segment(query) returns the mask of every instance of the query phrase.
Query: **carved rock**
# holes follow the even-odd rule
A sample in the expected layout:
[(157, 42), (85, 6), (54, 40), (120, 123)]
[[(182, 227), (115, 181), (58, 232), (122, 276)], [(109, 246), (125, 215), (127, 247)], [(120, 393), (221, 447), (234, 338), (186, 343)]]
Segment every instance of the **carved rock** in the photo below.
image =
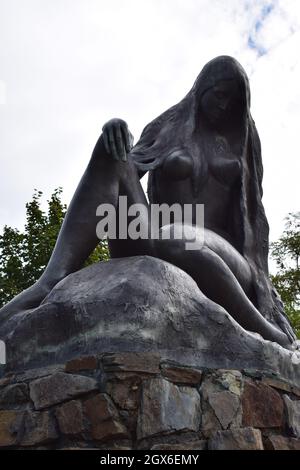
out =
[(92, 265), (68, 276), (55, 287), (39, 307), (28, 312), (17, 314), (0, 327), (0, 338), (5, 340), (7, 351), (7, 369), (14, 371), (34, 367), (42, 367), (85, 356), (98, 355), (107, 352), (120, 354), (107, 360), (113, 360), (113, 367), (122, 369), (122, 353), (138, 353), (132, 369), (147, 372), (155, 371), (155, 358), (147, 359), (143, 354), (159, 353), (164, 361), (176, 363), (195, 368), (251, 369), (260, 370), (270, 375), (275, 372), (277, 377), (293, 381), (295, 386), (300, 386), (299, 354), (284, 349), (275, 343), (263, 340), (260, 336), (247, 332), (232, 319), (223, 308), (206, 298), (188, 274), (171, 264), (149, 256), (126, 257)]

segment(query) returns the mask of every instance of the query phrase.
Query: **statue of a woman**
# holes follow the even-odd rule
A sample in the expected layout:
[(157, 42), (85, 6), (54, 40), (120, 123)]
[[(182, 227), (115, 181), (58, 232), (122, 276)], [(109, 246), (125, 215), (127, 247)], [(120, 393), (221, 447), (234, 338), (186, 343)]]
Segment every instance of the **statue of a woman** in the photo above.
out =
[[(96, 226), (99, 219), (96, 215), (96, 208), (103, 203), (109, 203), (117, 207), (119, 195), (128, 196), (128, 204), (139, 203), (145, 205), (150, 219), (149, 205), (139, 180), (149, 170), (148, 188), (149, 203), (204, 204), (204, 244), (199, 243), (198, 250), (185, 251), (185, 240), (167, 239), (109, 240), (111, 257), (146, 255), (159, 257), (176, 265), (191, 275), (205, 295), (226, 309), (229, 314), (247, 330), (259, 333), (266, 339), (277, 342), (288, 349), (296, 337), (284, 313), (282, 304), (268, 277), (268, 225), (262, 203), (262, 165), (260, 143), (254, 122), (250, 113), (250, 93), (248, 80), (245, 72), (237, 61), (227, 56), (221, 56), (211, 61), (204, 67), (191, 90), (184, 99), (151, 122), (144, 130), (138, 143), (132, 148), (132, 136), (126, 123), (120, 119), (114, 119), (105, 124), (90, 161), (71, 202), (51, 258), (45, 271), (38, 281), (0, 310), (0, 323), (19, 312), (37, 307), (56, 284), (70, 273), (80, 269), (91, 252), (97, 246)], [(162, 234), (167, 227), (161, 227)]]

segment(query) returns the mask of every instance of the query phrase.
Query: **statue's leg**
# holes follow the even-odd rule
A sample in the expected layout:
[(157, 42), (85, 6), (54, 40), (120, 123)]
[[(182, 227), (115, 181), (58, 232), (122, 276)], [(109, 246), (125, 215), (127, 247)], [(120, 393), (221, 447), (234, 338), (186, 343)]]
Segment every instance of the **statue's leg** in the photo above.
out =
[[(136, 169), (131, 159), (126, 162), (112, 160), (111, 156), (106, 153), (103, 143), (102, 135), (100, 136), (88, 165), (82, 177), (70, 204), (49, 262), (40, 279), (32, 286), (21, 293), (0, 310), (0, 322), (4, 321), (15, 313), (37, 307), (55, 285), (69, 274), (81, 268), (88, 257), (99, 242), (96, 233), (96, 226), (100, 219), (96, 214), (97, 207), (103, 203), (109, 203), (117, 207), (120, 191), (125, 195), (127, 191), (129, 205), (134, 202), (143, 204), (148, 208), (147, 201), (138, 177)], [(150, 254), (149, 240), (135, 240), (137, 253)]]
[(251, 285), (251, 276), (250, 271), (240, 254), (227, 242), (213, 232), (204, 230), (204, 244), (199, 240), (197, 248), (196, 244), (193, 250), (186, 250), (186, 240), (173, 239), (167, 240), (159, 240), (156, 245), (159, 257), (176, 265), (188, 273), (196, 282), (202, 292), (209, 298), (224, 308), (241, 326), (247, 330), (261, 334), (264, 338), (278, 343), (285, 347), (289, 346), (290, 342), (285, 334), (270, 323), (261, 315), (250, 300), (246, 293)]

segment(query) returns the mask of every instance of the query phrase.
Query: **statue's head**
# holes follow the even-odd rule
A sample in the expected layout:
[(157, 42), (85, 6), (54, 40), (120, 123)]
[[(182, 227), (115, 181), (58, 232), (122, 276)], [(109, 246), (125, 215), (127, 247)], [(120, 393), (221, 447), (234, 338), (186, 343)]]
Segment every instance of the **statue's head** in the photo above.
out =
[[(193, 156), (195, 167), (199, 164), (199, 168), (205, 170), (206, 161), (200, 163), (202, 153), (198, 149), (202, 141), (198, 137), (199, 131), (204, 137), (208, 127), (223, 131), (234, 131), (236, 143), (242, 148), (244, 144), (249, 124), (254, 125), (250, 113), (250, 95), (248, 79), (246, 73), (240, 64), (234, 58), (227, 56), (221, 56), (212, 60), (205, 65), (196, 80), (192, 88), (182, 100), (150, 123), (145, 129), (140, 140), (136, 145), (131, 153), (138, 167), (143, 170), (153, 170), (161, 166), (169, 154), (180, 148), (180, 152)], [(202, 181), (196, 170), (194, 178), (199, 187)]]
[(206, 122), (213, 127), (217, 127), (227, 126), (241, 119), (243, 113), (249, 109), (250, 101), (250, 96), (248, 80), (245, 72), (239, 63), (231, 57), (227, 56), (221, 56), (214, 59), (207, 64), (205, 66), (197, 79), (193, 88), (199, 103), (199, 111)]
[(205, 91), (201, 98), (200, 105), (200, 111), (209, 124), (218, 127), (232, 119), (232, 116), (237, 113), (238, 104), (240, 101), (240, 90), (237, 83), (234, 79), (229, 79), (227, 80), (220, 80), (212, 87)]

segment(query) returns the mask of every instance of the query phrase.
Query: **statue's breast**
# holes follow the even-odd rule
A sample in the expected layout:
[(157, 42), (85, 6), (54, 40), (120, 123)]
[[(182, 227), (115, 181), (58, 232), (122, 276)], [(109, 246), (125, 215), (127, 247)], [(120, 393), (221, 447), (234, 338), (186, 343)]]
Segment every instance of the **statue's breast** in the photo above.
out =
[(241, 162), (238, 153), (234, 153), (232, 148), (229, 145), (227, 141), (224, 137), (216, 135), (214, 144), (211, 147), (211, 151), (208, 159), (209, 165), (209, 171), (214, 178), (220, 183), (229, 189), (239, 180), (241, 180), (242, 168)]
[(210, 171), (213, 177), (220, 183), (229, 189), (237, 182), (241, 180), (242, 166), (240, 160), (237, 158), (228, 158), (220, 157), (217, 159), (212, 159), (209, 166)]
[(174, 150), (165, 160), (162, 169), (162, 176), (167, 179), (175, 181), (184, 180), (192, 176), (193, 168), (193, 162), (192, 157), (180, 150)]

